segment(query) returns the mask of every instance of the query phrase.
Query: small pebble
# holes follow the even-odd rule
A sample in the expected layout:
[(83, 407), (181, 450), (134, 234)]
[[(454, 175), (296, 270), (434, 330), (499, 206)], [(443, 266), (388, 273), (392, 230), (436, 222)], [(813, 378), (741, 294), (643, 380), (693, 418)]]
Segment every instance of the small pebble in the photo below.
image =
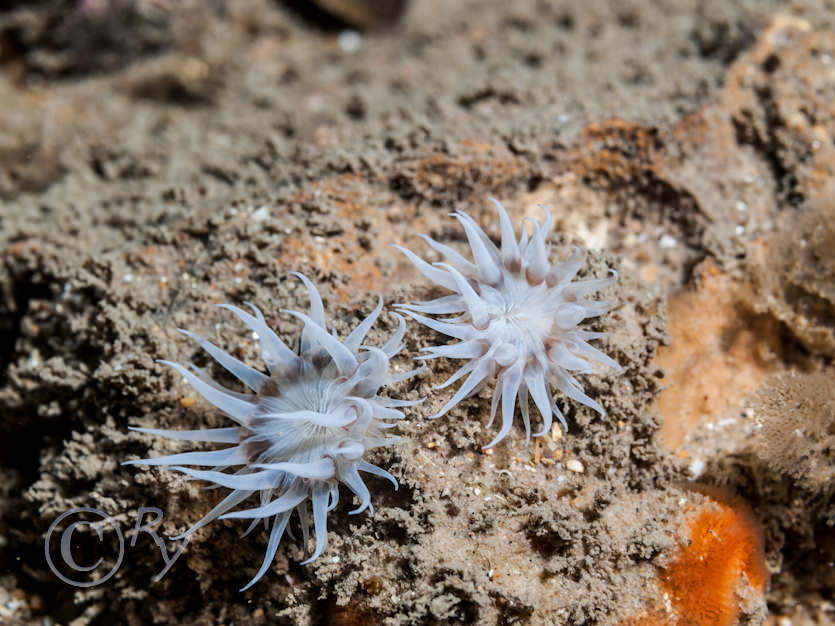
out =
[(378, 576), (372, 576), (360, 582), (364, 590), (370, 594), (375, 595), (380, 593), (384, 588), (384, 582), (382, 578)]
[(703, 460), (699, 459), (695, 459), (690, 463), (689, 469), (691, 476), (691, 480), (696, 480), (701, 476), (705, 469), (706, 464)]
[(340, 33), (338, 37), (338, 45), (343, 52), (350, 53), (356, 52), (358, 50), (362, 47), (363, 40), (361, 35), (356, 31), (348, 29)]
[(584, 466), (579, 460), (575, 459), (570, 459), (565, 462), (566, 468), (570, 471), (577, 473), (584, 473)]
[(677, 244), (676, 238), (668, 234), (664, 234), (660, 239), (659, 243), (660, 247), (667, 249), (675, 248)]
[(264, 205), (257, 209), (252, 213), (252, 219), (256, 221), (262, 221), (270, 217), (268, 206)]

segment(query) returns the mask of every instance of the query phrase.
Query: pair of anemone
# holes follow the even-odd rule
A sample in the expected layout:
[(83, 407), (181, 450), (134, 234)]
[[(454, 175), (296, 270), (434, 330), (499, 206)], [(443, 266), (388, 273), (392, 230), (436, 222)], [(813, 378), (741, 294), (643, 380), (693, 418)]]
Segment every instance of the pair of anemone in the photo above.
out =
[[(131, 464), (166, 465), (188, 476), (230, 489), (228, 495), (177, 539), (185, 539), (214, 519), (251, 519), (248, 534), (262, 520), (270, 529), (266, 553), (260, 569), (242, 591), (252, 586), (269, 568), (294, 510), (298, 515), (306, 547), (312, 515), (315, 550), (305, 564), (317, 559), (327, 546), (327, 514), (338, 504), (340, 483), (348, 487), (360, 502), (352, 514), (373, 510), (370, 493), (359, 472), (376, 474), (399, 486), (393, 475), (363, 459), (367, 450), (396, 443), (400, 438), (385, 433), (405, 416), (400, 409), (421, 403), (379, 395), (382, 388), (414, 377), (422, 368), (393, 375), (389, 361), (402, 350), (407, 321), (395, 312), (399, 327), (382, 346), (367, 345), (365, 337), (383, 310), (382, 296), (374, 310), (343, 340), (326, 327), (323, 303), (315, 285), (302, 274), (294, 273), (306, 286), (310, 301), (309, 314), (286, 310), (304, 323), (295, 351), (286, 345), (267, 325), (261, 310), (249, 303), (252, 313), (228, 304), (218, 305), (235, 315), (257, 335), (268, 374), (253, 368), (197, 335), (181, 330), (250, 390), (242, 394), (223, 387), (195, 365), (161, 361), (175, 369), (201, 395), (237, 425), (226, 428), (184, 431), (137, 428), (132, 430), (179, 440), (233, 444), (220, 450), (190, 452), (127, 462)], [(423, 348), (422, 361), (441, 357), (467, 360), (439, 389), (466, 377), (455, 393), (433, 418), (441, 416), (493, 378), (497, 380), (491, 407), (490, 427), (501, 403), (501, 428), (488, 448), (505, 438), (512, 427), (517, 399), (528, 440), (531, 434), (529, 399), (533, 401), (544, 422), (539, 436), (550, 431), (554, 414), (565, 427), (565, 421), (550, 392), (551, 387), (604, 415), (603, 407), (587, 396), (572, 373), (590, 373), (595, 362), (619, 369), (619, 364), (587, 342), (605, 335), (580, 329), (580, 322), (608, 311), (612, 303), (590, 299), (591, 295), (613, 283), (617, 277), (573, 282), (586, 257), (576, 247), (570, 259), (551, 265), (547, 236), (552, 224), (547, 208), (544, 224), (530, 218), (531, 234), (524, 225), (518, 241), (507, 213), (496, 199), (502, 243), (497, 247), (472, 218), (463, 212), (452, 213), (463, 226), (472, 254), (472, 261), (445, 245), (421, 235), (446, 261), (430, 264), (407, 249), (397, 246), (424, 276), (453, 293), (433, 300), (399, 305), (399, 312), (459, 342)], [(259, 507), (232, 510), (257, 494)]]

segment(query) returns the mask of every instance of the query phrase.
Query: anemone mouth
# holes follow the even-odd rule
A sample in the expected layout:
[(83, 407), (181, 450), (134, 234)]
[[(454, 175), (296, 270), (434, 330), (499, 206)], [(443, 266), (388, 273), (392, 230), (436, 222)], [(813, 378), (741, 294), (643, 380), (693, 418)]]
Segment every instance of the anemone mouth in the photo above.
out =
[(516, 309), (500, 315), (494, 316), (491, 320), (491, 325), (496, 324), (494, 332), (497, 336), (501, 336), (503, 341), (508, 341), (529, 346), (534, 350), (533, 344), (540, 344), (553, 334), (553, 325), (552, 318), (547, 315), (532, 313), (521, 308)]
[(269, 443), (263, 440), (253, 439), (254, 432), (247, 429), (241, 429), (239, 436), (239, 445), (242, 449), (242, 451), (248, 466), (258, 462), (261, 457), (269, 449)]

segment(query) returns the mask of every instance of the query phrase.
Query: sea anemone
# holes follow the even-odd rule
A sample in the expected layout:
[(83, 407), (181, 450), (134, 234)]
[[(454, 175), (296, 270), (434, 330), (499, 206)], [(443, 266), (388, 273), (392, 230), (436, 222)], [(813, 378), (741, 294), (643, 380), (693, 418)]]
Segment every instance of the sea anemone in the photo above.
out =
[[(551, 226), (551, 213), (543, 206), (546, 216), (544, 224), (530, 218), (532, 234), (524, 226), (518, 242), (508, 215), (499, 202), (493, 199), (498, 210), (501, 232), (501, 249), (497, 247), (471, 217), (460, 211), (451, 214), (462, 224), (473, 255), (473, 263), (454, 250), (424, 235), (423, 239), (446, 258), (446, 262), (429, 264), (408, 249), (396, 245), (425, 277), (456, 293), (429, 301), (399, 305), (403, 312), (422, 324), (461, 341), (454, 344), (424, 348), (425, 359), (443, 357), (469, 360), (438, 388), (447, 387), (465, 375), (469, 375), (453, 396), (433, 418), (440, 417), (495, 375), (498, 379), (492, 402), (489, 429), (501, 400), (503, 426), (487, 448), (492, 447), (507, 435), (512, 425), (517, 395), (528, 441), (530, 434), (528, 398), (530, 394), (544, 421), (543, 430), (534, 436), (541, 436), (551, 429), (553, 411), (565, 428), (565, 420), (549, 391), (548, 383), (569, 397), (605, 415), (603, 408), (586, 394), (571, 372), (587, 373), (592, 371), (592, 361), (620, 370), (618, 362), (588, 344), (589, 340), (605, 337), (605, 333), (582, 330), (578, 326), (584, 319), (601, 315), (611, 308), (613, 303), (588, 299), (590, 295), (614, 283), (618, 275), (612, 270), (609, 278), (571, 282), (585, 261), (585, 253), (575, 247), (570, 259), (550, 265), (550, 244), (544, 243)], [(421, 314), (458, 314), (453, 318), (435, 319)]]
[[(310, 301), (310, 314), (286, 311), (304, 322), (297, 352), (290, 349), (267, 325), (260, 310), (248, 302), (253, 314), (228, 304), (217, 305), (238, 316), (258, 337), (269, 376), (247, 365), (201, 337), (181, 330), (254, 393), (242, 394), (223, 388), (197, 366), (163, 361), (182, 375), (196, 391), (236, 423), (234, 427), (185, 431), (137, 428), (131, 430), (187, 441), (236, 444), (216, 451), (193, 451), (156, 458), (128, 461), (128, 464), (172, 465), (172, 469), (233, 491), (177, 539), (184, 539), (214, 519), (253, 519), (246, 535), (263, 519), (266, 527), (272, 522), (265, 558), (258, 572), (242, 591), (254, 584), (268, 570), (293, 511), (297, 510), (306, 547), (310, 515), (306, 502), (310, 499), (316, 549), (304, 565), (320, 557), (327, 544), (327, 515), (338, 503), (340, 482), (346, 485), (360, 500), (352, 515), (367, 509), (373, 514), (370, 492), (358, 472), (362, 471), (389, 479), (397, 490), (398, 483), (390, 473), (362, 459), (368, 449), (394, 444), (400, 437), (384, 435), (404, 414), (396, 408), (419, 403), (378, 396), (381, 386), (409, 379), (417, 370), (391, 375), (388, 361), (401, 350), (406, 321), (398, 314), (399, 328), (383, 346), (363, 345), (363, 341), (382, 310), (382, 296), (374, 310), (342, 341), (326, 329), (322, 300), (314, 284), (301, 274), (295, 274), (308, 289)], [(260, 507), (228, 512), (255, 493), (260, 493)], [(207, 466), (213, 470), (190, 469), (182, 465)], [(239, 465), (240, 469), (232, 474), (222, 470)]]

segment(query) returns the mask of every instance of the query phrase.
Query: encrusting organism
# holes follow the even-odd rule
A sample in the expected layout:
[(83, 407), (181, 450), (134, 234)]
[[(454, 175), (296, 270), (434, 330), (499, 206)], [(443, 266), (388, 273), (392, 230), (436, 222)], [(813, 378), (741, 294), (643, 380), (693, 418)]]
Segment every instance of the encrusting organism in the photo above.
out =
[[(196, 334), (181, 330), (254, 393), (242, 394), (223, 388), (197, 366), (161, 361), (178, 371), (203, 397), (237, 423), (233, 427), (186, 431), (135, 428), (131, 430), (180, 440), (235, 444), (220, 450), (188, 452), (155, 458), (131, 461), (127, 464), (166, 465), (189, 476), (231, 489), (231, 493), (177, 539), (185, 538), (215, 519), (243, 518), (252, 520), (248, 533), (262, 520), (272, 523), (264, 563), (243, 591), (255, 583), (268, 570), (293, 511), (298, 512), (306, 548), (310, 515), (306, 500), (310, 500), (316, 549), (305, 565), (322, 555), (327, 543), (326, 515), (338, 504), (340, 483), (344, 484), (359, 498), (359, 507), (350, 513), (373, 512), (370, 493), (359, 471), (382, 476), (398, 486), (396, 479), (388, 472), (362, 459), (368, 449), (394, 444), (400, 438), (384, 434), (403, 414), (398, 408), (420, 403), (378, 396), (381, 387), (411, 378), (418, 370), (392, 375), (388, 361), (401, 350), (407, 322), (398, 314), (399, 328), (382, 347), (362, 343), (383, 308), (382, 296), (374, 310), (342, 341), (326, 328), (322, 301), (314, 284), (301, 274), (294, 274), (306, 285), (310, 300), (310, 314), (286, 311), (304, 322), (297, 351), (291, 350), (266, 324), (263, 314), (251, 303), (252, 314), (229, 304), (218, 305), (236, 315), (257, 335), (269, 375), (257, 371)], [(260, 507), (229, 512), (255, 493), (260, 494)], [(208, 470), (189, 469), (183, 465), (213, 467)], [(222, 471), (239, 465), (240, 469), (233, 473)]]
[(700, 486), (695, 488), (709, 499), (698, 511), (687, 519), (689, 542), (681, 547), (675, 559), (663, 568), (659, 575), (662, 587), (677, 619), (676, 624), (727, 626), (737, 623), (739, 609), (738, 590), (745, 580), (760, 598), (765, 591), (769, 577), (764, 555), (762, 532), (748, 507), (743, 501), (715, 488)]
[[(589, 373), (594, 361), (621, 370), (617, 362), (589, 344), (589, 340), (605, 337), (605, 333), (582, 330), (578, 325), (585, 319), (598, 316), (610, 310), (612, 303), (588, 297), (615, 282), (617, 276), (613, 269), (609, 278), (571, 282), (585, 262), (585, 253), (575, 247), (571, 258), (555, 264), (550, 263), (550, 245), (544, 241), (551, 228), (551, 213), (543, 206), (546, 215), (544, 224), (530, 218), (532, 233), (523, 225), (521, 238), (517, 241), (509, 216), (501, 204), (493, 199), (498, 211), (501, 233), (501, 248), (497, 247), (470, 216), (460, 211), (451, 214), (462, 224), (473, 255), (473, 263), (451, 248), (423, 235), (423, 239), (446, 258), (446, 262), (430, 264), (406, 248), (396, 245), (426, 277), (455, 293), (429, 301), (399, 305), (403, 312), (424, 325), (461, 341), (455, 344), (425, 348), (425, 359), (443, 357), (469, 360), (438, 388), (447, 387), (464, 376), (469, 375), (452, 397), (434, 417), (440, 417), (492, 377), (497, 376), (496, 390), (493, 395), (489, 428), (501, 401), (502, 427), (486, 448), (494, 446), (508, 434), (512, 425), (517, 395), (526, 432), (530, 439), (529, 394), (542, 416), (545, 425), (537, 437), (550, 431), (553, 412), (565, 427), (565, 421), (550, 392), (550, 385), (569, 397), (605, 415), (603, 408), (588, 396), (571, 372)], [(451, 318), (434, 319), (425, 315), (455, 315)]]
[(742, 600), (739, 592), (746, 590), (761, 601), (770, 578), (764, 555), (762, 531), (745, 502), (719, 489), (702, 485), (694, 488), (707, 499), (685, 517), (687, 541), (676, 548), (658, 572), (660, 597), (647, 597), (647, 612), (624, 621), (618, 626), (628, 626), (664, 624), (671, 626), (731, 626), (738, 623)]
[(794, 486), (800, 488), (822, 506), (835, 492), (835, 389), (832, 384), (835, 374), (831, 369), (817, 372), (803, 373), (792, 370), (773, 377), (756, 394), (753, 408), (757, 416), (757, 428), (751, 441), (752, 454), (771, 472), (789, 478)]

